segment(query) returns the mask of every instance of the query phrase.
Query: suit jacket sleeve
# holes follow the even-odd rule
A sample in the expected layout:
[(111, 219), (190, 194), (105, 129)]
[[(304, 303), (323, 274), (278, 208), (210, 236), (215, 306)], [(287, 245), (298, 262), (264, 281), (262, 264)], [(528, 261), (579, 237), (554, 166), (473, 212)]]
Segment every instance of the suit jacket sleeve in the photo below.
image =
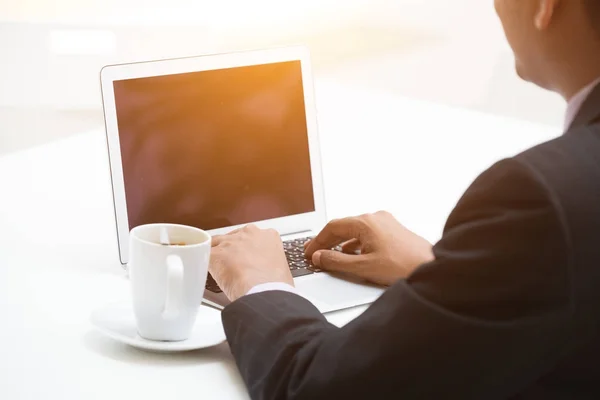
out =
[(222, 317), (230, 347), (253, 399), (410, 398), (505, 398), (516, 393), (549, 370), (563, 355), (568, 339), (571, 314), (568, 251), (559, 210), (550, 191), (529, 167), (514, 159), (499, 162), (479, 177), (464, 195), (449, 218), (441, 241), (434, 246), (435, 261), (422, 266), (409, 277), (396, 283), (362, 315), (342, 328), (332, 326), (310, 302), (292, 293), (268, 292), (243, 297), (225, 308)]

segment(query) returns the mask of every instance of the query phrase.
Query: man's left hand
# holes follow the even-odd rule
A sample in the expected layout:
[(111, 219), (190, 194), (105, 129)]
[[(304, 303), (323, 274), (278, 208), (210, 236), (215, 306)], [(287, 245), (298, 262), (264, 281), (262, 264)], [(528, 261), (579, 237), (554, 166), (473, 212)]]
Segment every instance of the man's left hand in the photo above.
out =
[(213, 237), (209, 269), (210, 273), (229, 300), (234, 301), (245, 294), (256, 285), (273, 282), (282, 282), (295, 286), (287, 261), (279, 233), (274, 230), (262, 230), (252, 224), (226, 235)]

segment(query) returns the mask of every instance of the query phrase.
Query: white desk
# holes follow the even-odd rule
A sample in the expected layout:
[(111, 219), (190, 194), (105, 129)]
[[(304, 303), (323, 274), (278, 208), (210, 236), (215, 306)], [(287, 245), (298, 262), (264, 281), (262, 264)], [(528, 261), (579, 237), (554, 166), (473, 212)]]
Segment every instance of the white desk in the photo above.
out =
[[(103, 131), (99, 130), (0, 158), (0, 398), (13, 400), (50, 398), (63, 399), (225, 399), (246, 398), (247, 394), (226, 344), (207, 350), (177, 355), (161, 355), (141, 352), (113, 342), (92, 331), (87, 319), (91, 310), (107, 302), (127, 298), (128, 285), (118, 261), (109, 174)], [(387, 94), (339, 86), (332, 82), (318, 82), (317, 87), (327, 205), (330, 218), (384, 209), (390, 210), (406, 225), (432, 241), (439, 238), (445, 219), (461, 193), (478, 173), (496, 160), (560, 134), (556, 129), (395, 97)], [(341, 325), (361, 312), (364, 307), (329, 315), (333, 322)]]

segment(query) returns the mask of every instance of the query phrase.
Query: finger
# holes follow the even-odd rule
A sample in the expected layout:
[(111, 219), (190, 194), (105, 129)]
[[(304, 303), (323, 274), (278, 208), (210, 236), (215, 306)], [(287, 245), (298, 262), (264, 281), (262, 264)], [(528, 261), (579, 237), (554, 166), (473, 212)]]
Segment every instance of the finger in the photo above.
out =
[(211, 250), (208, 269), (210, 274), (213, 275), (213, 278), (218, 275), (221, 265), (221, 255), (219, 249), (220, 248), (216, 248)]
[(360, 241), (356, 239), (352, 239), (342, 244), (342, 252), (348, 254), (360, 254), (361, 245)]
[(227, 236), (228, 235), (216, 235), (211, 237), (211, 247), (215, 247), (220, 245), (222, 243), (228, 239)]
[(217, 279), (218, 277), (218, 272), (220, 271), (219, 266), (219, 262), (215, 260), (214, 262), (212, 257), (211, 255), (211, 261), (209, 262), (208, 271), (213, 277), (213, 279)]
[(314, 265), (322, 269), (329, 271), (356, 273), (356, 271), (368, 264), (369, 260), (368, 256), (364, 255), (356, 256), (358, 255), (350, 255), (332, 250), (319, 250), (313, 254), (312, 261)]
[(226, 259), (227, 255), (227, 251), (218, 247), (211, 251), (209, 264), (208, 271), (216, 282), (221, 288), (223, 290), (227, 289), (224, 286), (225, 282), (223, 281), (224, 277), (228, 274), (227, 260)]
[(337, 220), (333, 220), (327, 224), (323, 230), (310, 242), (306, 249), (306, 254), (309, 258), (318, 250), (329, 249), (351, 239), (356, 239), (360, 240), (365, 235), (366, 227), (365, 221), (360, 217), (352, 217)]
[(226, 241), (231, 240), (231, 238), (236, 236), (244, 230), (244, 228), (239, 228), (222, 235), (216, 235), (211, 238), (212, 247), (215, 247), (221, 244)]
[(245, 226), (241, 229), (241, 231), (246, 232), (254, 232), (259, 230), (259, 228), (254, 224), (249, 224)]
[(220, 259), (224, 253), (222, 247), (214, 247), (216, 248), (212, 248), (210, 252), (209, 263), (213, 263), (212, 262)]

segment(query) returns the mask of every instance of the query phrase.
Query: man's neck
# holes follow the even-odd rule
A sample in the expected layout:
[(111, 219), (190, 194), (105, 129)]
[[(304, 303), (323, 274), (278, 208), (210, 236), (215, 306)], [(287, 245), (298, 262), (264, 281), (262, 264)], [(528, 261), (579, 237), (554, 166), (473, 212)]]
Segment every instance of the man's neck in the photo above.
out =
[(565, 89), (561, 93), (565, 99), (569, 102), (578, 94), (596, 81), (600, 78), (600, 68), (595, 69), (591, 69), (588, 71), (575, 72), (574, 74), (577, 75), (575, 79), (570, 79), (569, 84), (565, 85)]
[(573, 46), (573, 54), (569, 55), (565, 54), (562, 60), (562, 67), (559, 72), (557, 71), (559, 85), (557, 91), (568, 101), (600, 77), (600, 39), (587, 46), (580, 46), (586, 41), (581, 41), (579, 46)]
[(582, 89), (569, 99), (566, 113), (564, 126), (566, 132), (575, 120), (577, 115), (580, 111), (583, 105), (596, 86), (600, 83), (600, 77)]

